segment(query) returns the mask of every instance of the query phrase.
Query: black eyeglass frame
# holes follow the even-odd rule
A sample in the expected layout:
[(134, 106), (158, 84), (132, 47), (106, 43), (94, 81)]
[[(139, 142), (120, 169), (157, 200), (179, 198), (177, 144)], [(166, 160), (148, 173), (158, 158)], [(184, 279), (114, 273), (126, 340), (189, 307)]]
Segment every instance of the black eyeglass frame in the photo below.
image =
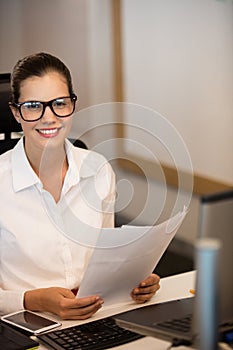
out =
[[(23, 120), (27, 122), (34, 122), (42, 118), (44, 114), (46, 107), (49, 106), (51, 111), (59, 118), (64, 118), (68, 117), (74, 113), (75, 108), (75, 104), (78, 98), (77, 97), (75, 94), (73, 94), (69, 96), (64, 96), (53, 99), (49, 101), (26, 101), (18, 103), (14, 102), (10, 102), (9, 104), (18, 109)], [(32, 120), (25, 119), (22, 114), (21, 110), (21, 106), (29, 102), (38, 102), (42, 104), (43, 105), (43, 109), (40, 117)], [(70, 98), (73, 102), (73, 108), (72, 112), (67, 115), (63, 116), (58, 115), (54, 110), (52, 105), (54, 101), (61, 99), (63, 99), (64, 98)]]

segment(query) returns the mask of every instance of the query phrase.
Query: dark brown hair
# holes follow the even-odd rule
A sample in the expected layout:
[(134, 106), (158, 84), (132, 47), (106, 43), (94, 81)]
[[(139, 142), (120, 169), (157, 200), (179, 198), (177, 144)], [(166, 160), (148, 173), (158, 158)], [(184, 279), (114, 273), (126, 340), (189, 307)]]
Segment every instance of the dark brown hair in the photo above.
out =
[(30, 55), (18, 61), (13, 69), (11, 80), (11, 94), (12, 102), (17, 103), (20, 95), (20, 91), (21, 83), (26, 79), (33, 76), (37, 76), (40, 77), (47, 73), (51, 71), (55, 71), (63, 75), (66, 80), (70, 96), (74, 93), (73, 91), (72, 80), (71, 75), (69, 70), (66, 66), (61, 60), (54, 56), (47, 53), (41, 52), (34, 54)]

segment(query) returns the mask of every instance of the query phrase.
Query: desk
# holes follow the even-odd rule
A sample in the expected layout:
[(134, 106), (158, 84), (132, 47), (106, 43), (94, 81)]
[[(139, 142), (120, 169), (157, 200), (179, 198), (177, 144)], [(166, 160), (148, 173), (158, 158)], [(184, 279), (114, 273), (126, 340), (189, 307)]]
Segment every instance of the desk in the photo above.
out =
[[(194, 288), (195, 282), (195, 271), (192, 271), (184, 273), (175, 275), (164, 278), (161, 279), (161, 287), (157, 294), (145, 305), (153, 304), (186, 297), (191, 296), (189, 289)], [(127, 304), (121, 304), (103, 307), (90, 319), (83, 321), (62, 321), (62, 328), (70, 327), (71, 326), (85, 323), (102, 318), (126, 311), (138, 308), (145, 306), (140, 304), (139, 305), (134, 303), (135, 302), (131, 302)], [(152, 337), (146, 337), (124, 345), (122, 345), (114, 348), (114, 350), (146, 350), (144, 349), (153, 350), (164, 350), (169, 347), (169, 343)], [(49, 349), (43, 345), (39, 345), (39, 350)], [(179, 350), (190, 349), (192, 348), (183, 347), (179, 347)]]

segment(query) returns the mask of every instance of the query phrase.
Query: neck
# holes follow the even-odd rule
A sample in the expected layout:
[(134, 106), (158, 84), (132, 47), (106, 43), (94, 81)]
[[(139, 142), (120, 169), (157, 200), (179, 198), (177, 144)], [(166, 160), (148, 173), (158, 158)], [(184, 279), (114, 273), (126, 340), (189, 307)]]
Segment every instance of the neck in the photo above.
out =
[(42, 183), (44, 179), (45, 182), (47, 178), (53, 178), (60, 177), (62, 184), (64, 179), (66, 172), (68, 168), (68, 164), (64, 145), (54, 147), (50, 147), (38, 149), (34, 149), (30, 148), (25, 144), (25, 148), (26, 154), (31, 166), (36, 174), (41, 179)]

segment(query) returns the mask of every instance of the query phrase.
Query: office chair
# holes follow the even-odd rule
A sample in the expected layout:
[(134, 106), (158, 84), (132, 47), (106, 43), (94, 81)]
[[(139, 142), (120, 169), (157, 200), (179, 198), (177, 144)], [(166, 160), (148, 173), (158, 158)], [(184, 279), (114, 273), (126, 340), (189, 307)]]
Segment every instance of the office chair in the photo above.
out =
[(20, 134), (15, 138), (12, 137), (12, 133), (18, 133), (22, 131), (21, 124), (17, 123), (10, 109), (8, 104), (10, 100), (10, 73), (4, 73), (0, 75), (0, 132), (1, 136), (0, 143), (0, 154), (4, 153), (14, 147), (20, 138)]
[(83, 148), (84, 149), (88, 149), (87, 145), (81, 140), (79, 139), (73, 140), (75, 139), (69, 139), (75, 147)]

